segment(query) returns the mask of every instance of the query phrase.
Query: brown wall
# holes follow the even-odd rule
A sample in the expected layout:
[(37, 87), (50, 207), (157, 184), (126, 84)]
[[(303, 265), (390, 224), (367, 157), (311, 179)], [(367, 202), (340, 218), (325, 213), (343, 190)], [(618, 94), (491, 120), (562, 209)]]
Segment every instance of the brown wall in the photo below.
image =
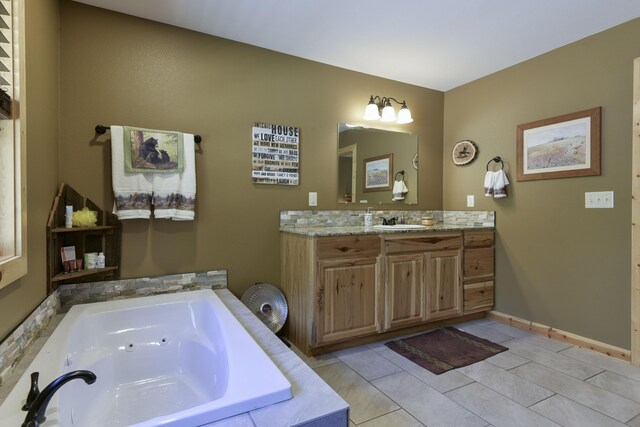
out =
[[(633, 59), (640, 56), (640, 19), (630, 22), (445, 93), (445, 129), (443, 149), (444, 209), (465, 209), (466, 194), (476, 195), (476, 209), (496, 211), (497, 230), (496, 265), (496, 310), (625, 348), (630, 348), (630, 267), (632, 84)], [(586, 109), (602, 106), (602, 176), (516, 182), (516, 125)], [(481, 190), (487, 162), (497, 154), (504, 159), (511, 184), (508, 188), (509, 197), (505, 199), (486, 198)], [(471, 139), (479, 145), (479, 158), (468, 167), (454, 167), (449, 159), (452, 146), (461, 139)], [(609, 190), (615, 191), (615, 209), (584, 209), (584, 192)]]
[(59, 4), (55, 1), (27, 0), (25, 5), (26, 21), (25, 29), (26, 33), (25, 75), (27, 90), (22, 94), (26, 108), (26, 127), (23, 141), (26, 141), (27, 157), (27, 204), (28, 208), (27, 227), (28, 275), (0, 290), (0, 340), (19, 323), (46, 297), (46, 261), (45, 230), (47, 218), (58, 183), (58, 127), (59, 105)]
[[(337, 203), (337, 122), (363, 123), (361, 117), (371, 94), (406, 99), (416, 122), (395, 129), (418, 134), (420, 139), (420, 204), (414, 208), (442, 208), (442, 159), (443, 93), (362, 74), (68, 1), (61, 0), (61, 67), (60, 178), (105, 208), (112, 203), (109, 137), (93, 138), (95, 124), (117, 124), (189, 131), (203, 135), (201, 151), (196, 156), (198, 188), (196, 222), (180, 223), (163, 220), (130, 220), (123, 223), (122, 276), (134, 277), (220, 268), (229, 268), (230, 289), (238, 296), (257, 280), (279, 284), (279, 210), (307, 209), (308, 191), (318, 191), (318, 209), (346, 209)], [(254, 121), (301, 127), (301, 180), (296, 187), (251, 184), (251, 126)]]

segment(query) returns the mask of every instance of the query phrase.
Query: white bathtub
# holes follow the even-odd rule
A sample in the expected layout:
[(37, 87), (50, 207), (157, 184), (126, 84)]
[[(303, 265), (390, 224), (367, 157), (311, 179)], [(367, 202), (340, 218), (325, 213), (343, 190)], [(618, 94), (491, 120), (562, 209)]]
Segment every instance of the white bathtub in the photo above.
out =
[(74, 306), (67, 314), (0, 408), (0, 425), (19, 426), (27, 413), (20, 411), (28, 392), (30, 372), (40, 371), (40, 390), (57, 377), (67, 372), (82, 369), (93, 371), (98, 380), (90, 386), (78, 379), (71, 381), (58, 390), (48, 407), (43, 427), (114, 427), (129, 426), (142, 427), (161, 426), (194, 427), (292, 398), (291, 385), (269, 358), (239, 323), (213, 291), (206, 290)]

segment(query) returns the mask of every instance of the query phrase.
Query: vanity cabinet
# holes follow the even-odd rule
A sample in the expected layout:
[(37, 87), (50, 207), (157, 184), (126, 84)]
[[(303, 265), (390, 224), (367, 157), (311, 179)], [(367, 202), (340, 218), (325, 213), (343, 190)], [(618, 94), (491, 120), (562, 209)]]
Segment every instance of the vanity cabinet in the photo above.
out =
[(463, 278), (464, 286), (463, 290), (464, 294), (464, 313), (470, 313), (489, 310), (493, 308), (494, 300), (494, 230), (482, 230), (480, 231), (464, 231), (464, 257)]
[(438, 233), (430, 235), (413, 235), (389, 236), (385, 238), (386, 271), (385, 284), (385, 329), (392, 329), (436, 319), (459, 315), (462, 311), (461, 272), (461, 251), (462, 243), (460, 233)]
[[(396, 233), (317, 237), (285, 232), (281, 233), (281, 267), (282, 287), (288, 302), (289, 312), (284, 335), (306, 354), (317, 354), (398, 335), (414, 332), (464, 319), (467, 309), (472, 314), (468, 319), (483, 317), (482, 311), (491, 307), (485, 299), (490, 295), (484, 283), (490, 280), (493, 287), (492, 271), (484, 267), (487, 261), (484, 249), (491, 250), (485, 236), (463, 235), (461, 231), (444, 232)], [(470, 253), (463, 245), (468, 239), (471, 243)]]

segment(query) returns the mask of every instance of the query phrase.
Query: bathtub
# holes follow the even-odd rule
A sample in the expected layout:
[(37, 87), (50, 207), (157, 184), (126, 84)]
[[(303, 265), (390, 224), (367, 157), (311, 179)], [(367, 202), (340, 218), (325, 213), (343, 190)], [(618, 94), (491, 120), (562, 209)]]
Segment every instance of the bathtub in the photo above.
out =
[(74, 306), (63, 319), (0, 408), (0, 425), (20, 426), (26, 413), (20, 410), (28, 393), (30, 372), (40, 371), (40, 390), (63, 373), (81, 369), (96, 373), (97, 381), (89, 386), (81, 380), (74, 380), (61, 387), (49, 404), (42, 427), (119, 427), (123, 426), (142, 427), (161, 426), (194, 427), (292, 398), (291, 384), (240, 324), (213, 291), (205, 290)]

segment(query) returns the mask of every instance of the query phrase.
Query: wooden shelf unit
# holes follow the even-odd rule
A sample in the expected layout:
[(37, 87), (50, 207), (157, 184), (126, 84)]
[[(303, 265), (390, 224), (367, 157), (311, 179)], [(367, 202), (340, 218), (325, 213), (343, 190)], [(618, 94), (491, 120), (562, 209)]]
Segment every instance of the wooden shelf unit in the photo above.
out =
[[(121, 253), (121, 224), (116, 215), (104, 211), (89, 199), (82, 196), (67, 184), (62, 183), (54, 200), (47, 224), (47, 265), (48, 293), (53, 292), (58, 285), (68, 282), (91, 282), (119, 278), (120, 272), (119, 268)], [(76, 258), (81, 260), (87, 252), (103, 252), (105, 256), (105, 268), (85, 270), (80, 270), (64, 274), (63, 264), (61, 258), (61, 248), (65, 246), (75, 246)], [(74, 211), (80, 210), (85, 207), (97, 212), (97, 225), (93, 227), (82, 227), (64, 228), (66, 205), (72, 205)]]

